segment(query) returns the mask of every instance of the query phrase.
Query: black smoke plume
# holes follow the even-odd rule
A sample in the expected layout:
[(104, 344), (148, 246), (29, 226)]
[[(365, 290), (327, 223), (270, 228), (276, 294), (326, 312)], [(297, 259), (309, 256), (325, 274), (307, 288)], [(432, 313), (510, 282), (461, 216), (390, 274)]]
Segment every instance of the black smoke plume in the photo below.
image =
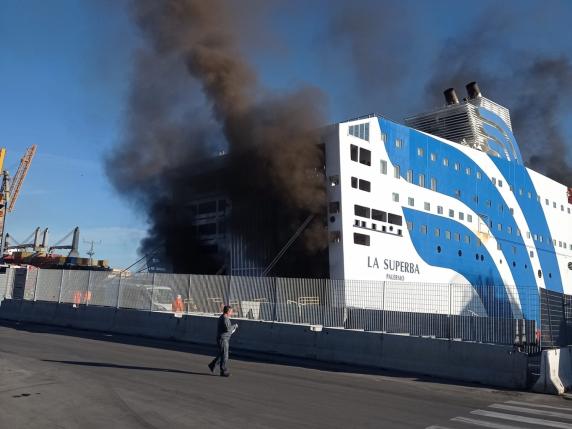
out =
[[(325, 192), (323, 172), (323, 154), (316, 131), (324, 122), (323, 113), (324, 97), (316, 88), (304, 87), (290, 93), (272, 93), (263, 88), (240, 50), (239, 42), (244, 29), (230, 2), (221, 0), (140, 0), (132, 2), (132, 14), (147, 43), (137, 55), (128, 109), (128, 119), (120, 154), (108, 160), (107, 169), (117, 189), (129, 195), (148, 215), (150, 226), (149, 236), (142, 244), (142, 253), (158, 248), (176, 272), (225, 272), (222, 261), (206, 255), (197, 239), (188, 205), (204, 193), (213, 190), (229, 199), (232, 205), (232, 232), (254, 247), (264, 247), (267, 240), (283, 244), (309, 214), (316, 215), (314, 221), (282, 264), (282, 274), (297, 274), (295, 269), (303, 267), (303, 257), (325, 248), (325, 231), (322, 220), (325, 209)], [(266, 264), (280, 248), (275, 245), (268, 248)], [(215, 156), (224, 150), (228, 156)]]
[(443, 103), (441, 94), (443, 89), (451, 87), (463, 90), (466, 83), (477, 79), (484, 96), (509, 108), (511, 115), (512, 127), (526, 163), (530, 167), (567, 186), (572, 186), (572, 167), (570, 157), (572, 146), (569, 139), (565, 138), (563, 129), (565, 116), (571, 109), (569, 101), (572, 90), (572, 61), (570, 57), (559, 55), (548, 55), (524, 49), (511, 43), (510, 33), (514, 31), (515, 17), (502, 14), (489, 14), (476, 22), (473, 29), (462, 36), (449, 41), (436, 59), (434, 71), (425, 88), (433, 106)]

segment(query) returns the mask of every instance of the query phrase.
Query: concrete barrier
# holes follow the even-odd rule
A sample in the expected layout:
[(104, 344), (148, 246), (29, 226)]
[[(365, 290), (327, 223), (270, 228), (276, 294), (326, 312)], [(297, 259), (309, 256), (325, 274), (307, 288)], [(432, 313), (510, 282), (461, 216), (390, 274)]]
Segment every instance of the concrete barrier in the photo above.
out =
[(547, 350), (542, 351), (541, 361), (540, 376), (533, 387), (533, 391), (541, 393), (556, 394), (563, 394), (572, 388), (572, 347)]
[[(332, 328), (313, 329), (309, 326), (248, 320), (238, 320), (239, 328), (232, 340), (232, 350), (239, 351), (282, 355), (288, 357), (310, 359), (317, 361), (395, 370), (462, 381), (475, 382), (501, 387), (523, 389), (527, 379), (527, 355), (513, 351), (512, 347), (476, 343), (460, 342)], [(27, 321), (131, 335), (137, 335), (162, 339), (171, 339), (198, 344), (215, 345), (217, 317), (211, 316), (185, 315), (180, 318), (168, 313), (153, 313), (144, 311), (91, 306), (75, 308), (69, 304), (45, 303), (5, 300), (0, 308), (0, 318)], [(567, 349), (566, 362), (571, 365), (571, 349)], [(552, 368), (546, 361), (544, 369)]]

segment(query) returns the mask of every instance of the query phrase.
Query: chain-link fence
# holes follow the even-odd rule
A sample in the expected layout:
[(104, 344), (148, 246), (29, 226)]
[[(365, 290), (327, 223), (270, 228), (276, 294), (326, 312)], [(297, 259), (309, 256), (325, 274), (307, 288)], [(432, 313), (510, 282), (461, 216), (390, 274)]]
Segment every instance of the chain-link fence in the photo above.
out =
[(540, 339), (540, 298), (535, 285), (528, 288), (499, 285), (474, 286), (467, 284), (417, 283), (373, 281), (198, 275), (112, 273), (92, 271), (23, 269), (8, 270), (0, 276), (0, 294), (4, 283), (4, 294), (7, 298), (68, 303), (73, 305), (102, 306), (150, 311), (201, 314), (217, 314), (226, 303), (234, 307), (235, 317), (266, 321), (321, 325), (329, 327), (375, 331), (429, 337), (504, 344), (537, 345)]

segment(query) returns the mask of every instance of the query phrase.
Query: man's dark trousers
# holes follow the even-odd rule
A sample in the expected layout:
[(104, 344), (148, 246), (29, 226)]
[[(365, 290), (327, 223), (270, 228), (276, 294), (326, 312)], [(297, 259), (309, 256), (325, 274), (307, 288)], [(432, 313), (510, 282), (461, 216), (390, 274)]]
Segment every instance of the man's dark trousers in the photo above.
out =
[(215, 367), (219, 362), (220, 368), (221, 373), (228, 373), (227, 365), (229, 356), (229, 339), (221, 338), (218, 341), (218, 353), (214, 360), (213, 359), (212, 366)]

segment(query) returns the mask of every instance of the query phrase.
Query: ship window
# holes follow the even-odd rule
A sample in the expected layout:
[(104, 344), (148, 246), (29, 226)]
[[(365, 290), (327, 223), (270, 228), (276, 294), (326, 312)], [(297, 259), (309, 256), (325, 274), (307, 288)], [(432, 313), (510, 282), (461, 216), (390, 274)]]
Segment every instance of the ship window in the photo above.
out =
[(512, 234), (512, 228), (511, 226), (507, 226), (506, 228), (506, 232), (509, 234)]
[(437, 213), (442, 215), (443, 213), (443, 207), (441, 206), (437, 206)]
[(502, 231), (502, 224), (499, 223), (497, 226), (497, 229), (500, 231)]
[(543, 243), (541, 242), (543, 242), (543, 236), (541, 235), (539, 235), (539, 242)]
[(449, 161), (448, 158), (443, 158), (443, 166), (447, 167), (449, 165)]
[(538, 241), (538, 235), (537, 234), (533, 234), (533, 237), (534, 241)]
[(371, 164), (371, 151), (366, 149), (360, 148), (359, 155), (359, 162), (365, 165), (370, 166)]
[(466, 167), (465, 172), (467, 173), (465, 174), (470, 176), (471, 174), (471, 169), (470, 167)]
[(397, 193), (392, 193), (392, 200), (395, 202), (399, 202), (399, 194)]
[(459, 171), (460, 169), (460, 164), (458, 163), (454, 163), (454, 169), (455, 171)]
[(413, 181), (413, 172), (410, 168), (408, 171), (407, 169), (406, 178), (407, 182), (412, 183)]
[(437, 191), (437, 182), (435, 178), (431, 178), (431, 190), (433, 191)]
[(388, 222), (395, 225), (401, 226), (402, 224), (402, 216), (390, 213), (388, 213)]
[(459, 211), (458, 216), (459, 220), (463, 221), (464, 219), (464, 213), (460, 212)]
[(400, 178), (400, 167), (399, 165), (395, 165), (394, 168), (394, 177), (396, 178)]
[(561, 211), (564, 211), (564, 207), (565, 206), (561, 205)]
[(408, 205), (412, 207), (414, 206), (414, 198), (410, 197), (408, 199)]
[(355, 177), (351, 177), (351, 184), (352, 188), (357, 188), (358, 186), (358, 179)]
[(349, 134), (353, 136), (357, 137), (363, 140), (369, 141), (369, 123), (363, 123), (361, 124), (353, 125), (349, 126)]
[(381, 142), (384, 143), (385, 143), (387, 139), (387, 135), (383, 132), (381, 132)]
[(486, 200), (485, 204), (487, 208), (488, 207), (491, 207), (492, 205), (492, 204), (491, 200)]
[(470, 224), (472, 221), (472, 216), (471, 214), (467, 214), (467, 220)]
[(350, 145), (350, 157), (352, 161), (358, 161), (358, 146), (354, 145)]
[(557, 206), (556, 202), (553, 202), (553, 208), (556, 208)]
[(445, 233), (445, 238), (448, 240), (452, 239), (451, 238), (451, 232), (448, 230), (446, 230)]
[(493, 185), (496, 185), (496, 178), (492, 177), (491, 180)]
[(498, 186), (501, 187), (503, 186), (503, 184), (502, 180), (498, 180)]
[(380, 168), (381, 174), (387, 175), (387, 162), (385, 160), (381, 160), (380, 163)]
[(454, 218), (455, 213), (454, 210), (450, 209), (449, 210), (449, 217)]
[(423, 174), (419, 174), (418, 177), (418, 182), (419, 186), (424, 187), (425, 187), (425, 175)]
[(420, 158), (421, 157), (424, 155), (424, 149), (420, 147), (418, 147), (417, 150), (417, 154)]
[(357, 217), (358, 216), (370, 219), (370, 209), (367, 207), (366, 207), (359, 205), (354, 205), (354, 213)]
[(363, 234), (358, 233), (354, 233), (354, 243), (359, 245), (370, 246), (370, 236)]
[(515, 254), (517, 253), (517, 249), (516, 246), (511, 246), (512, 248), (512, 253)]
[(396, 139), (395, 142), (395, 147), (398, 148), (402, 148), (403, 146), (403, 140), (399, 139)]
[(340, 203), (336, 201), (334, 202), (330, 202), (329, 205), (329, 210), (330, 214), (338, 214), (340, 210)]
[(470, 237), (469, 235), (465, 235), (464, 237), (464, 241), (466, 244), (470, 244)]
[(371, 190), (371, 184), (369, 181), (361, 179), (359, 179), (359, 189), (363, 191), (370, 192)]
[(514, 215), (514, 209), (512, 208), (509, 209), (511, 215)]
[(531, 233), (528, 231), (527, 230), (526, 236), (529, 240), (531, 237)]
[(429, 211), (430, 211), (430, 204), (429, 202), (425, 202), (424, 205), (424, 210)]
[(427, 225), (421, 225), (420, 228), (420, 232), (423, 234), (427, 234)]
[(430, 156), (430, 160), (432, 161), (436, 161), (437, 159), (437, 155), (435, 153), (431, 153)]
[(411, 221), (407, 221), (407, 229), (410, 231), (412, 231), (413, 227), (413, 223)]
[(434, 231), (434, 235), (435, 237), (439, 237), (440, 235), (440, 230), (439, 228), (435, 228)]
[(454, 238), (456, 241), (460, 241), (460, 233), (456, 232), (454, 234)]
[(531, 192), (528, 192), (527, 195), (530, 200), (532, 197), (532, 196)]
[(330, 176), (329, 178), (329, 182), (331, 187), (335, 187), (335, 186), (339, 185), (339, 176), (337, 175), (333, 176)]
[(387, 220), (387, 213), (383, 211), (375, 210), (377, 209), (372, 209), (371, 216), (372, 214), (372, 219), (377, 221), (386, 222)]
[(480, 180), (482, 177), (482, 173), (479, 171), (477, 171), (476, 176), (476, 178)]
[(549, 200), (547, 199), (545, 199), (545, 205), (549, 205)]

